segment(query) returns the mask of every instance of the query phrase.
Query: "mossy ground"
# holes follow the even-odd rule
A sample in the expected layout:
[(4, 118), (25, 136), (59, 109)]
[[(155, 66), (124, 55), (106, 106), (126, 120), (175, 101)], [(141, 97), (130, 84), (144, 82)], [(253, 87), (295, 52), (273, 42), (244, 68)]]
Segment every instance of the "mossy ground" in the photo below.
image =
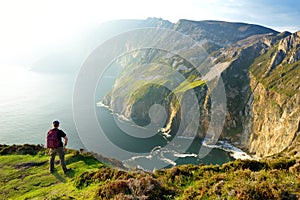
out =
[[(5, 153), (10, 146), (6, 146), (6, 151), (3, 151), (3, 146), (0, 146), (0, 192), (0, 199), (298, 199), (300, 195), (300, 158), (295, 158), (277, 157), (262, 161), (254, 161), (248, 160), (244, 161), (238, 160), (221, 165), (201, 165), (197, 166), (191, 165), (184, 165), (166, 169), (158, 170), (152, 173), (140, 171), (125, 171), (111, 168), (95, 159), (89, 154), (80, 154), (76, 151), (72, 150), (67, 151), (66, 159), (68, 167), (74, 169), (65, 175), (58, 164), (56, 167), (57, 171), (51, 175), (48, 171), (48, 157), (42, 148), (30, 154), (21, 154), (26, 151), (20, 151), (16, 154), (12, 150), (9, 154)], [(19, 149), (16, 145), (14, 149)]]

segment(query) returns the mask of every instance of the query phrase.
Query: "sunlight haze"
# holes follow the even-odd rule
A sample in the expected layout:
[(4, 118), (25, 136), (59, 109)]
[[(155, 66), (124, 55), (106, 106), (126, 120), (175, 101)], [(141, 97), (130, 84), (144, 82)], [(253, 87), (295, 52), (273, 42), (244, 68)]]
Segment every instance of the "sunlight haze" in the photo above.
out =
[(237, 22), (244, 22), (262, 25), (280, 31), (286, 30), (292, 32), (300, 30), (299, 17), (299, 1), (294, 1), (290, 0), (286, 1), (270, 0), (265, 1), (225, 0), (213, 0), (203, 1), (199, 0), (175, 1), (161, 1), (157, 0), (149, 1), (142, 1), (134, 0), (122, 1), (118, 0), (102, 1), (91, 0), (87, 1), (73, 1), (69, 0), (63, 1), (43, 1), (33, 0), (23, 1), (11, 0), (11, 1), (0, 1), (0, 22), (1, 26), (0, 41), (0, 64), (30, 64), (36, 61), (39, 56), (53, 52), (55, 52), (57, 48), (66, 47), (80, 39), (82, 33), (92, 27), (97, 27), (100, 23), (111, 20), (124, 19), (145, 19), (149, 17), (156, 17), (176, 23), (179, 19), (204, 20), (219, 20)]

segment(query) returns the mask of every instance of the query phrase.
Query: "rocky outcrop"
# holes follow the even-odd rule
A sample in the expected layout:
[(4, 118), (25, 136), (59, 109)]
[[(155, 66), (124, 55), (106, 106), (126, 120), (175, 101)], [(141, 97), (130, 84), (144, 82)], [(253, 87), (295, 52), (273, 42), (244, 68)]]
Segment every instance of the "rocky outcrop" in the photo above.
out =
[(300, 49), (295, 50), (297, 51), (292, 52), (292, 53), (288, 61), (288, 64), (292, 64), (300, 60)]
[(282, 62), (286, 55), (284, 51), (282, 50), (280, 50), (276, 52), (274, 56), (273, 56), (267, 71), (266, 77), (267, 76), (271, 73), (274, 68)]
[(279, 51), (281, 50), (285, 52), (285, 53), (291, 50), (292, 49), (298, 49), (296, 48), (300, 47), (300, 33), (298, 32), (294, 34), (292, 34), (290, 35), (281, 40), (278, 45), (278, 49)]

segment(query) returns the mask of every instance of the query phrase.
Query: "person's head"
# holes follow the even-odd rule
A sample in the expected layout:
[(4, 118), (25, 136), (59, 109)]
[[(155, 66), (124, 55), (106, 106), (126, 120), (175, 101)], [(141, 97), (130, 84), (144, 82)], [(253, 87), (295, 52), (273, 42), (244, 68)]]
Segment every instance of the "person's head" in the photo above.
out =
[(59, 121), (55, 120), (56, 121), (52, 121), (54, 122), (52, 123), (54, 128), (58, 128), (59, 126)]

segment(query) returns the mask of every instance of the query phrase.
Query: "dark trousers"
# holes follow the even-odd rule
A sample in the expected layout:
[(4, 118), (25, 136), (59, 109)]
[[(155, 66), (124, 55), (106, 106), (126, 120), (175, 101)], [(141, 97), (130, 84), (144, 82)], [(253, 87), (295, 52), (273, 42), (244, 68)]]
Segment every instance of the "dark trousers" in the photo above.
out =
[(59, 148), (51, 149), (50, 150), (50, 157), (51, 155), (50, 160), (50, 172), (53, 172), (54, 170), (54, 163), (56, 154), (58, 154), (59, 155), (60, 163), (64, 172), (66, 172), (67, 168), (66, 169), (65, 158), (65, 153), (63, 147), (57, 147)]

